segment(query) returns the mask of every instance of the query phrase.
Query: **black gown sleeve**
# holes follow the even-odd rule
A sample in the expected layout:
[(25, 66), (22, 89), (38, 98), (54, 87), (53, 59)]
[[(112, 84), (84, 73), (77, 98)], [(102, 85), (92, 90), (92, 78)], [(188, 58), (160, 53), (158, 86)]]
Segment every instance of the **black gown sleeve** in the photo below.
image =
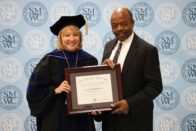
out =
[(27, 97), (27, 101), (29, 106), (31, 115), (33, 116), (37, 116), (45, 112), (48, 108), (49, 104), (55, 96), (54, 92), (54, 88), (57, 86), (51, 84), (50, 71), (50, 61), (49, 57), (44, 57), (35, 68), (30, 78), (28, 85), (26, 97)]

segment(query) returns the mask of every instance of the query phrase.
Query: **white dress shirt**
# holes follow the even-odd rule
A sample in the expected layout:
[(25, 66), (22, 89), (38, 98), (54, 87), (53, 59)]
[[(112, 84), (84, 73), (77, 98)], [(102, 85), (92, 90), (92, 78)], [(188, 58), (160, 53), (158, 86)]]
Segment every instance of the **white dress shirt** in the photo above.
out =
[(134, 34), (133, 32), (129, 37), (127, 37), (129, 38), (124, 41), (119, 41), (119, 39), (116, 45), (112, 51), (112, 52), (109, 58), (110, 60), (114, 60), (113, 59), (116, 52), (120, 42), (122, 43), (122, 45), (119, 57), (118, 56), (117, 64), (120, 64), (121, 66), (121, 70), (122, 70), (124, 63), (126, 57), (129, 49), (133, 40)]

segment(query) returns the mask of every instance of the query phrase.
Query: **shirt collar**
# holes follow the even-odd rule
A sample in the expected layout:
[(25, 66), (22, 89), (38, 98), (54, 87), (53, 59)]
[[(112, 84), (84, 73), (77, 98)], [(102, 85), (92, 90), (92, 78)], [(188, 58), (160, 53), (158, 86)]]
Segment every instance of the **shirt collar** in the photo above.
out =
[(126, 40), (122, 41), (119, 41), (118, 39), (118, 43), (122, 42), (120, 43), (125, 44), (131, 43), (129, 44), (131, 44), (133, 40), (134, 34), (134, 32), (132, 32), (132, 33)]

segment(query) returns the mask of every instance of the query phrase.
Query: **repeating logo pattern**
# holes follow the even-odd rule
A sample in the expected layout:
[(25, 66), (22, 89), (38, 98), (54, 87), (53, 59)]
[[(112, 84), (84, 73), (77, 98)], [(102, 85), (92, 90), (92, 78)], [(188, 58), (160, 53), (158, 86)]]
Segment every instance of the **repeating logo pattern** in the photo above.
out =
[(164, 83), (171, 83), (175, 81), (176, 81), (176, 80), (179, 76), (180, 75), (180, 71), (179, 64), (175, 63), (177, 62), (172, 59), (161, 59), (160, 63), (161, 63), (160, 65), (161, 69), (162, 79)]
[(183, 36), (182, 41), (182, 48), (186, 54), (193, 56), (196, 56), (196, 30), (193, 30), (188, 32)]
[(22, 39), (20, 35), (14, 30), (10, 29), (7, 29), (0, 32), (0, 51), (1, 51), (6, 54), (13, 54), (19, 51), (22, 45)]
[(49, 41), (47, 35), (43, 32), (39, 30), (32, 30), (28, 32), (27, 33), (24, 38), (24, 45), (27, 52), (33, 55), (41, 55), (45, 53), (46, 53), (46, 52), (48, 48)]
[(186, 116), (185, 116), (182, 121), (181, 126), (182, 131), (192, 131), (196, 130), (195, 121), (196, 123), (196, 114), (190, 114)]
[(155, 101), (158, 107), (164, 110), (171, 110), (173, 109), (178, 105), (179, 101), (179, 94), (176, 89), (170, 86), (164, 86), (162, 93), (155, 99)]
[(185, 7), (182, 14), (182, 17), (184, 21), (184, 23), (192, 27), (196, 27), (196, 2), (191, 2), (193, 3), (190, 3), (187, 5)]
[(50, 10), (50, 20), (53, 22), (51, 23), (55, 23), (61, 16), (65, 16), (69, 15), (67, 16), (75, 15), (75, 11), (73, 7), (73, 6), (66, 2), (57, 2), (53, 5), (52, 6)]
[(140, 27), (144, 27), (150, 24), (152, 21), (154, 17), (154, 13), (152, 7), (148, 4), (144, 2), (139, 2), (135, 4), (131, 7), (131, 10), (134, 16), (135, 24), (136, 26)]
[(196, 83), (196, 72), (195, 74), (196, 70), (196, 58), (192, 58), (184, 62), (183, 67), (182, 65), (182, 70), (181, 70), (183, 78), (187, 81), (192, 83)]
[(10, 0), (9, 1), (7, 0), (3, 0), (5, 1), (0, 1), (0, 24), (4, 25), (5, 26), (12, 26), (17, 24), (21, 19), (22, 13), (20, 12), (22, 12), (20, 7), (19, 6), (19, 5), (14, 2)]
[(11, 57), (6, 57), (8, 58), (2, 58), (0, 61), (0, 80), (4, 81), (5, 82), (14, 82), (18, 81), (21, 76), (22, 76), (23, 72), (22, 67), (23, 69), (23, 67), (20, 61), (15, 58)]
[(90, 2), (86, 2), (86, 3), (81, 4), (77, 10), (77, 14), (82, 14), (86, 19), (89, 27), (91, 27), (97, 25), (99, 23), (101, 16), (101, 12), (99, 8), (96, 4)]
[(105, 6), (102, 12), (102, 16), (103, 20), (106, 25), (110, 26), (110, 21), (112, 13), (115, 9), (120, 7), (124, 7), (124, 5), (120, 3), (115, 2), (111, 2), (111, 3)]
[(25, 7), (23, 11), (23, 14), (25, 22), (32, 26), (36, 26), (35, 27), (43, 25), (47, 20), (48, 16), (48, 11), (46, 7), (41, 3), (36, 1), (35, 1), (28, 3)]
[(40, 60), (40, 58), (33, 58), (29, 60), (25, 63), (24, 70), (24, 72), (27, 78), (29, 79), (34, 69), (39, 62)]
[(32, 116), (27, 116), (27, 117), (24, 122), (24, 125), (25, 131), (37, 131), (37, 129), (36, 118)]
[(175, 33), (171, 31), (163, 31), (165, 32), (161, 32), (160, 35), (159, 33), (155, 41), (156, 47), (158, 48), (159, 52), (160, 53), (164, 55), (171, 55), (177, 52), (180, 46), (180, 40), (176, 33)]
[(0, 107), (2, 107), (4, 109), (8, 110), (12, 110), (17, 108), (21, 105), (23, 98), (21, 90), (17, 87), (12, 85), (8, 85), (6, 86), (1, 89), (0, 90)]
[(156, 11), (155, 17), (160, 26), (167, 27), (165, 28), (170, 28), (175, 26), (179, 23), (180, 17), (181, 17), (179, 8), (174, 4), (172, 3), (166, 2), (164, 3), (159, 5), (159, 8), (158, 6), (156, 10), (155, 13)]
[(175, 118), (177, 117), (171, 114), (162, 114), (158, 116), (155, 120), (155, 131), (179, 131), (179, 122), (177, 118)]
[(115, 38), (115, 34), (114, 36), (113, 32), (109, 31), (111, 32), (109, 32), (104, 36), (103, 41), (103, 47), (104, 47), (106, 43)]
[(99, 53), (100, 53), (100, 49), (102, 48), (101, 44), (101, 40), (99, 35), (95, 32), (93, 31), (89, 31), (89, 34), (87, 36), (83, 36), (83, 49), (87, 51), (93, 55), (95, 55)]
[(190, 110), (191, 111), (196, 111), (196, 86), (194, 86), (186, 88), (183, 92), (182, 95), (181, 99), (182, 97), (182, 103), (186, 109)]
[(22, 131), (23, 127), (22, 129), (22, 121), (20, 117), (19, 118), (18, 114), (12, 113), (3, 113), (0, 117), (0, 130), (3, 131)]
[(149, 43), (153, 45), (154, 45), (154, 40), (152, 36), (149, 32), (142, 30), (136, 30), (137, 35), (138, 35), (143, 39)]

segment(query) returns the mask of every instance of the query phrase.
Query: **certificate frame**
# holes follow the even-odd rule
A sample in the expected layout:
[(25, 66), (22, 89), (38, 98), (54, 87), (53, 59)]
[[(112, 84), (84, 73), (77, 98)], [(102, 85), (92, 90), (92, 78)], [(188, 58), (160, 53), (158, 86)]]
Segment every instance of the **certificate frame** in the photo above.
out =
[[(67, 68), (64, 70), (65, 76), (65, 81), (66, 79), (69, 83), (71, 87), (71, 91), (70, 93), (66, 93), (67, 103), (67, 112), (69, 115), (73, 114), (88, 113), (94, 111), (108, 111), (112, 110), (111, 105), (111, 104), (116, 102), (122, 99), (122, 88), (121, 75), (121, 71), (120, 64), (116, 64), (114, 68), (112, 69), (108, 66), (104, 65), (96, 66), (89, 66), (73, 68)], [(77, 93), (82, 91), (78, 91), (78, 90), (84, 87), (83, 84), (89, 85), (93, 85), (93, 86), (88, 87), (87, 92), (88, 96), (81, 94), (83, 93)], [(93, 89), (94, 85), (96, 85), (97, 86), (97, 83), (93, 83), (94, 81), (94, 77), (100, 84), (101, 86), (95, 87), (95, 89)], [(98, 94), (100, 93), (100, 94), (104, 96), (105, 97), (98, 97), (100, 96), (96, 94), (97, 89), (100, 90), (104, 89), (108, 91), (98, 91)], [(88, 90), (92, 90), (95, 95), (91, 96), (91, 93), (88, 93)], [(82, 95), (87, 98), (85, 99), (90, 101), (82, 101), (81, 98), (83, 99)], [(100, 82), (99, 81), (103, 80), (98, 78), (106, 78), (104, 82)], [(85, 80), (81, 82), (77, 79), (81, 78)], [(106, 85), (110, 84), (108, 86), (101, 85), (102, 83), (107, 83)], [(92, 98), (90, 97), (94, 97), (97, 95), (97, 98), (102, 98), (100, 99)], [(107, 94), (107, 92), (111, 93), (112, 94)], [(103, 101), (100, 100), (104, 98)], [(92, 81), (91, 79), (87, 78), (92, 78)], [(86, 88), (85, 90), (82, 92), (86, 91)]]

